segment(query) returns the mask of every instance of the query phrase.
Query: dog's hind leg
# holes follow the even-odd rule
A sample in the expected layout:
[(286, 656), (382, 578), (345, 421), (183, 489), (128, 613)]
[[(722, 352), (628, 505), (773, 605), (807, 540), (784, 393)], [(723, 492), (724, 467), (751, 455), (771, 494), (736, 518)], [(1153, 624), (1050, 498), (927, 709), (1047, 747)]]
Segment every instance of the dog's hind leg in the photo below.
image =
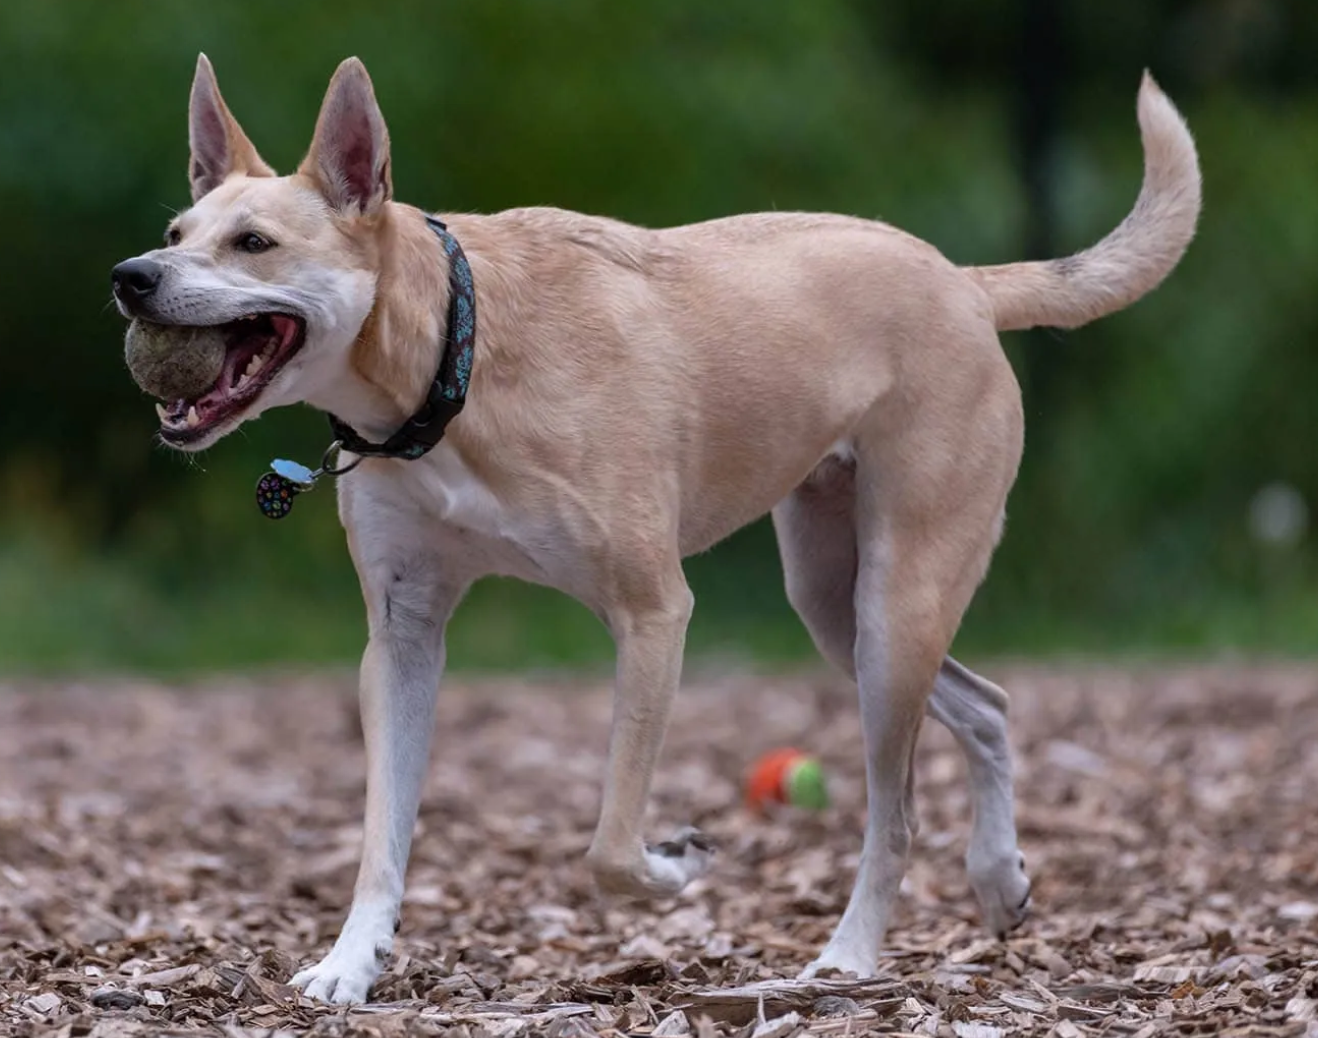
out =
[(311, 998), (337, 1003), (363, 1002), (392, 948), (404, 886), (404, 877), (421, 794), (428, 768), (436, 698), (444, 664), (444, 628), (466, 585), (445, 577), (432, 561), (417, 557), (368, 560), (353, 550), (368, 608), (370, 637), (361, 665), (360, 693), (367, 762), (366, 809), (361, 863), (348, 917), (330, 953), (317, 964), (298, 973), (290, 982)]
[(1001, 688), (947, 656), (941, 666), (927, 712), (950, 730), (965, 754), (969, 772), (974, 819), (965, 861), (970, 881), (980, 905), (984, 925), (1000, 939), (1021, 924), (1027, 916), (1031, 886), (1018, 845), (1015, 821), (1011, 754), (1007, 733), (1007, 695)]
[(946, 654), (969, 601), (985, 573), (1000, 530), (1005, 500), (1019, 461), (1022, 438), (1018, 389), (1004, 358), (990, 351), (966, 352), (964, 364), (953, 379), (938, 375), (902, 398), (887, 398), (856, 437), (855, 522), (856, 539), (854, 656), (866, 753), (868, 812), (861, 862), (851, 898), (834, 934), (807, 974), (834, 969), (872, 976), (916, 828), (913, 797), (913, 757), (919, 730)]
[(821, 462), (806, 480), (773, 509), (772, 517), (784, 573), (787, 597), (825, 660), (855, 679), (856, 614), (855, 597), (857, 562), (855, 469), (852, 462), (831, 456)]
[[(966, 757), (975, 817), (966, 857), (967, 869), (987, 929), (1000, 936), (1017, 926), (1026, 916), (1029, 888), (1017, 842), (1014, 812), (1012, 765), (1006, 725), (1007, 693), (948, 656), (942, 662), (925, 711), (949, 729)], [(810, 478), (774, 509), (773, 516), (790, 601), (826, 661), (855, 679), (857, 553), (855, 527), (855, 476), (853, 466), (833, 457), (823, 462)]]
[(652, 778), (680, 680), (686, 630), (694, 602), (675, 554), (653, 574), (639, 571), (633, 559), (620, 564), (627, 570), (628, 593), (603, 609), (616, 642), (618, 656), (613, 718), (601, 812), (586, 859), (599, 889), (606, 894), (642, 898), (672, 895), (709, 868), (713, 850), (697, 830), (683, 829), (672, 840), (647, 848), (643, 840), (642, 826)]

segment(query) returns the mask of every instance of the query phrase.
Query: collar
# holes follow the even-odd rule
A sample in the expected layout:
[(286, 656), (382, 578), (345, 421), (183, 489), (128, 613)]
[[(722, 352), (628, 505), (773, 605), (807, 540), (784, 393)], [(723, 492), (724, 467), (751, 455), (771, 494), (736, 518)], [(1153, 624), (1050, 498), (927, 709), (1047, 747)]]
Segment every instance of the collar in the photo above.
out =
[[(372, 443), (335, 415), (328, 416), (335, 439), (326, 451), (319, 468), (314, 470), (284, 459), (276, 459), (257, 483), (256, 501), (261, 512), (270, 519), (281, 519), (290, 512), (295, 495), (310, 490), (321, 476), (341, 476), (368, 457), (414, 460), (426, 455), (442, 438), (448, 425), (463, 409), (470, 381), (476, 329), (476, 308), (471, 268), (457, 240), (437, 217), (426, 215), (426, 223), (438, 237), (449, 262), (450, 299), (439, 367), (420, 408), (383, 443)], [(345, 465), (338, 464), (339, 452), (347, 451), (357, 456)]]
[(441, 220), (428, 214), (425, 222), (437, 236), (448, 259), (450, 296), (446, 332), (441, 341), (441, 357), (436, 375), (420, 408), (383, 443), (371, 443), (336, 415), (328, 415), (332, 431), (342, 450), (364, 457), (378, 457), (414, 460), (424, 456), (442, 439), (447, 426), (463, 409), (469, 385), (476, 330), (476, 311), (473, 280), (470, 266), (460, 245)]

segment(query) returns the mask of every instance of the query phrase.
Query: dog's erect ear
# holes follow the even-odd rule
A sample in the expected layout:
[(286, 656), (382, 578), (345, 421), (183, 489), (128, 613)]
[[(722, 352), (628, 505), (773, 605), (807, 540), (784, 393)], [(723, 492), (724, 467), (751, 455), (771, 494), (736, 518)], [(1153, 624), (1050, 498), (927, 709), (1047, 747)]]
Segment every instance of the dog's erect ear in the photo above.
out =
[(197, 201), (216, 187), (232, 174), (267, 177), (274, 176), (274, 171), (263, 161), (246, 135), (229, 111), (220, 93), (213, 69), (205, 54), (199, 54), (191, 92), (189, 114), (189, 139), (191, 151), (189, 173), (193, 202)]
[(338, 210), (372, 213), (392, 197), (388, 132), (368, 74), (362, 62), (354, 57), (342, 62), (333, 76), (322, 104), (310, 150), (298, 171), (315, 180), (328, 201)]

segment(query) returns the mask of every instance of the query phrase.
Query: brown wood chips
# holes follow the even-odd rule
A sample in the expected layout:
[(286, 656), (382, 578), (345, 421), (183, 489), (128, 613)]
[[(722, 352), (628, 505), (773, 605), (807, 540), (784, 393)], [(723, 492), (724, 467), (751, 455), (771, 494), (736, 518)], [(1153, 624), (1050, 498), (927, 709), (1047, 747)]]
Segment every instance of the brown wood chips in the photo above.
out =
[[(961, 859), (969, 826), (965, 768), (948, 734), (928, 723), (919, 758), (920, 833), (878, 980), (792, 982), (837, 921), (855, 871), (863, 826), (863, 769), (853, 689), (835, 677), (734, 674), (688, 681), (673, 721), (650, 813), (652, 838), (694, 822), (721, 846), (713, 873), (672, 901), (646, 907), (607, 903), (595, 895), (582, 861), (598, 801), (610, 699), (603, 682), (468, 682), (445, 690), (395, 955), (368, 1006), (345, 1009), (301, 1001), (285, 981), (328, 948), (347, 908), (359, 852), (364, 766), (350, 679), (341, 675), (220, 681), (186, 689), (117, 682), (0, 689), (0, 1034), (135, 1038), (148, 1035), (517, 1036), (899, 1034), (976, 1038), (1012, 1036), (1318, 1036), (1318, 666), (1171, 668), (985, 667), (1011, 694), (1022, 847), (1034, 882), (1034, 916), (1004, 944), (980, 931)], [(742, 807), (741, 776), (755, 755), (783, 744), (800, 745), (824, 759), (835, 804), (819, 815), (788, 809), (757, 819)]]

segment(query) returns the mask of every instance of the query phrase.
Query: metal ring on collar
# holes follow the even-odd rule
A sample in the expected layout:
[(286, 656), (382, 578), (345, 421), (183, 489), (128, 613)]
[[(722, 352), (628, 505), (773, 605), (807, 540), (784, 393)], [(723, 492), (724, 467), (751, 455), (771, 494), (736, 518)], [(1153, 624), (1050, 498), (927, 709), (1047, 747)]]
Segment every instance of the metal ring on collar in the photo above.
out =
[(326, 450), (322, 458), (321, 474), (339, 476), (351, 471), (365, 459), (362, 455), (356, 456), (352, 462), (342, 467), (331, 467), (331, 455), (337, 461), (339, 455), (343, 449), (343, 442), (336, 439)]

